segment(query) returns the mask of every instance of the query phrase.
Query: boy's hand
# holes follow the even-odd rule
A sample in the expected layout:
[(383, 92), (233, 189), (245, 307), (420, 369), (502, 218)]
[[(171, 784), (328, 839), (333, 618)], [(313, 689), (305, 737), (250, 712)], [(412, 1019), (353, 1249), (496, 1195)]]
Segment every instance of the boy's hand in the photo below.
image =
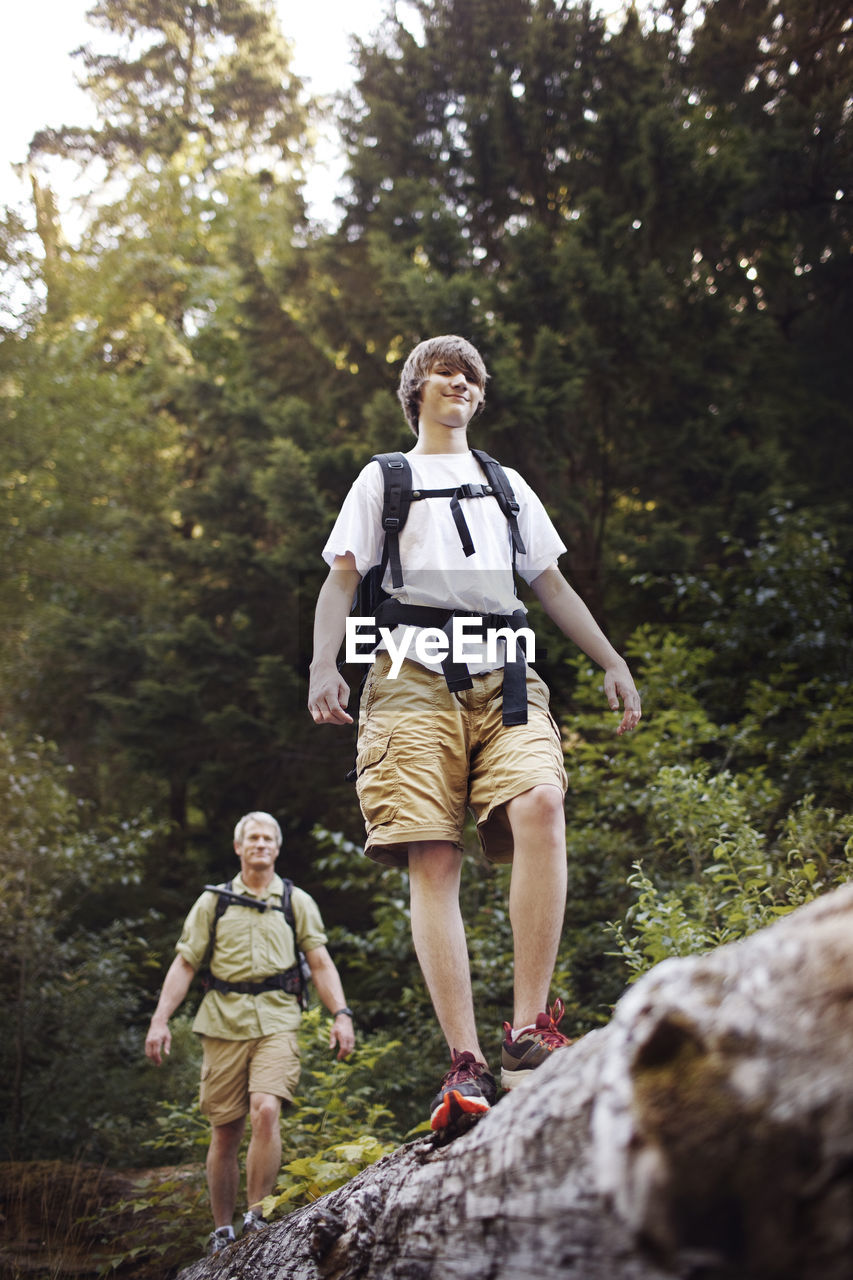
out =
[(616, 731), (620, 735), (637, 727), (642, 714), (640, 697), (630, 673), (626, 665), (606, 669), (604, 677), (604, 691), (612, 710), (619, 710), (620, 698), (624, 708), (624, 713), (620, 724)]
[(353, 720), (346, 710), (350, 691), (349, 686), (335, 666), (329, 671), (311, 671), (308, 701), (308, 708), (316, 724), (352, 724)]

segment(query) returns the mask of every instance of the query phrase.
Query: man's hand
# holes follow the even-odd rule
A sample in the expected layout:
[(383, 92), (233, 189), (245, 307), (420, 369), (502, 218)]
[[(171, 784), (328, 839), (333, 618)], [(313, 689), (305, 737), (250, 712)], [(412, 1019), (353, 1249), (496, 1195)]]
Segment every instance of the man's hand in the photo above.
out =
[(171, 1043), (171, 1034), (168, 1027), (168, 1023), (155, 1018), (151, 1022), (145, 1041), (145, 1055), (157, 1066), (161, 1066), (163, 1062), (163, 1057), (170, 1055)]
[(624, 708), (622, 719), (616, 731), (620, 735), (637, 727), (642, 714), (640, 697), (626, 663), (605, 669), (604, 684), (604, 691), (612, 710), (619, 711), (620, 699)]
[(308, 701), (308, 708), (316, 724), (352, 724), (353, 720), (346, 710), (350, 691), (349, 686), (335, 666), (330, 669), (311, 670)]
[(330, 1030), (329, 1045), (330, 1049), (334, 1049), (338, 1044), (338, 1060), (345, 1059), (354, 1050), (355, 1040), (353, 1022), (351, 1017), (344, 1013), (339, 1013), (334, 1019)]

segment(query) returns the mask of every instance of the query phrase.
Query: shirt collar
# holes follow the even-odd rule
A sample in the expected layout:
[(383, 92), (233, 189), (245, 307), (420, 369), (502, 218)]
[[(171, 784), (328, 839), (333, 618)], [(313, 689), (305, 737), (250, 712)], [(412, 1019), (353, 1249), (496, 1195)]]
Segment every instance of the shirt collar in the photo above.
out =
[(248, 889), (242, 880), (242, 876), (239, 872), (232, 882), (232, 888), (235, 893), (244, 894), (260, 900), (265, 900), (273, 895), (281, 898), (283, 894), (283, 882), (280, 876), (275, 872), (269, 884), (261, 891), (252, 890)]

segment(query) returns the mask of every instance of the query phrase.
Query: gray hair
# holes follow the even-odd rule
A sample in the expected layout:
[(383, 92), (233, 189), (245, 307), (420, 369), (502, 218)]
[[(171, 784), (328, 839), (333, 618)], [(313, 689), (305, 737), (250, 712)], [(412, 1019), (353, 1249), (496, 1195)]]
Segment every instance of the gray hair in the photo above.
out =
[(278, 822), (271, 814), (261, 811), (253, 811), (240, 818), (235, 827), (234, 834), (234, 842), (238, 845), (242, 844), (246, 826), (252, 821), (261, 822), (271, 826), (276, 834), (279, 848), (282, 843), (282, 833)]
[(433, 368), (440, 363), (445, 363), (455, 370), (460, 370), (477, 385), (481, 393), (481, 400), (476, 412), (481, 410), (485, 401), (485, 387), (488, 375), (484, 362), (476, 348), (465, 339), (456, 335), (441, 335), (421, 342), (409, 354), (401, 373), (397, 394), (410, 428), (417, 437), (421, 402), (421, 389)]

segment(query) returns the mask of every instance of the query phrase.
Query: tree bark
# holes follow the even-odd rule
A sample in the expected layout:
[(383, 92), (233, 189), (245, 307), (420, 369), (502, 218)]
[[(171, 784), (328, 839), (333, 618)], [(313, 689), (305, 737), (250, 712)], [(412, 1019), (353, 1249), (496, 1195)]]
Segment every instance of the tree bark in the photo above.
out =
[(442, 1147), (425, 1138), (404, 1147), (324, 1199), (182, 1273), (183, 1280), (225, 1275), (249, 1280), (649, 1280), (674, 1276), (689, 1280), (851, 1280), (853, 1264), (853, 888), (847, 885), (743, 941), (700, 957), (665, 961), (626, 991), (609, 1025), (562, 1051), (508, 1095), (470, 1132)]

